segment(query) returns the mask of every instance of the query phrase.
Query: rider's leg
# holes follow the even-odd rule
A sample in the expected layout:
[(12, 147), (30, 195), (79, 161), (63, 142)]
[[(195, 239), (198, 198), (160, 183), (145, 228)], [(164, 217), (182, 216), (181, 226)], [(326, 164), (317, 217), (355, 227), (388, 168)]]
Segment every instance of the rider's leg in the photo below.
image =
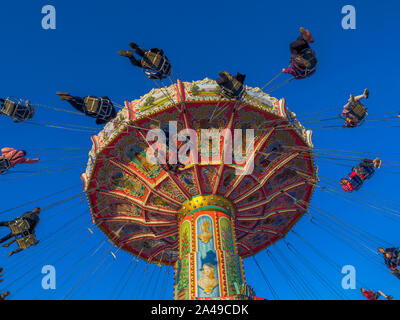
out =
[(9, 221), (3, 221), (5, 222), (0, 222), (0, 228), (1, 226), (8, 227), (10, 223)]
[(25, 249), (18, 248), (20, 249), (17, 249), (13, 251), (10, 252), (8, 256), (9, 257), (10, 257), (14, 254), (18, 253), (24, 250)]
[[(351, 97), (349, 101), (352, 100), (352, 102), (357, 102), (364, 98), (368, 99), (369, 95), (369, 90), (367, 89), (365, 89), (362, 95), (355, 96), (355, 97), (353, 96)], [(351, 98), (353, 97), (353, 99)]]
[[(3, 243), (7, 241), (13, 237), (13, 235), (14, 234), (10, 233), (4, 237), (0, 239), (0, 243)], [(5, 246), (7, 245), (2, 245)]]
[(363, 159), (361, 163), (360, 162), (360, 167), (373, 167), (374, 165), (374, 164), (373, 160), (369, 159)]
[(310, 47), (307, 41), (306, 42), (302, 36), (299, 36), (296, 40), (290, 44), (290, 51), (293, 56), (295, 56), (297, 55), (303, 50)]
[(381, 167), (382, 161), (378, 158), (377, 158), (373, 160), (373, 165), (378, 169)]
[(136, 43), (132, 42), (130, 42), (129, 45), (134, 49), (135, 53), (142, 57), (144, 57), (146, 51), (138, 46)]
[(304, 40), (308, 42), (313, 43), (314, 41), (313, 37), (312, 36), (310, 31), (302, 27), (300, 27), (300, 33), (301, 33)]
[(78, 97), (71, 97), (71, 99), (67, 101), (75, 108), (75, 109), (83, 113), (85, 113), (84, 102), (84, 100), (82, 98)]
[(129, 58), (129, 59), (132, 64), (132, 65), (140, 67), (142, 67), (141, 60), (136, 59), (132, 56), (130, 57)]
[(141, 60), (136, 59), (133, 55), (133, 51), (129, 50), (120, 50), (119, 52), (118, 50), (118, 54), (125, 57), (129, 58), (130, 62), (135, 66), (141, 67), (142, 65), (140, 61)]

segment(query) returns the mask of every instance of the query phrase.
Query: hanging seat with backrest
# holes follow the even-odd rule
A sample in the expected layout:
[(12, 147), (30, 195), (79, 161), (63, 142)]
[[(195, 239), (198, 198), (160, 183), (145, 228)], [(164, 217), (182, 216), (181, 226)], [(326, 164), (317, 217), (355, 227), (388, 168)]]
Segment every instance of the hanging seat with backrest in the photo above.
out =
[(315, 73), (318, 63), (315, 53), (311, 48), (305, 48), (296, 56), (291, 58), (290, 63), (291, 66), (296, 73), (294, 76), (297, 79), (301, 79), (306, 78), (310, 76)]
[(35, 234), (31, 234), (26, 232), (20, 237), (16, 238), (16, 241), (20, 249), (26, 249), (37, 244), (38, 242), (36, 238)]
[(87, 111), (91, 114), (95, 115), (96, 118), (101, 120), (105, 120), (105, 121), (109, 120), (112, 114), (114, 107), (112, 103), (109, 99), (95, 97), (93, 96), (88, 96), (84, 98), (84, 103)]
[(348, 114), (349, 115), (340, 114), (341, 118), (346, 120), (350, 117), (356, 120), (354, 125), (347, 127), (353, 127), (358, 126), (363, 122), (364, 122), (369, 113), (367, 113), (368, 109), (359, 101), (357, 101), (350, 104), (350, 108)]
[(375, 171), (374, 167), (370, 166), (371, 167), (360, 167), (359, 170), (359, 175), (362, 180), (365, 180), (369, 179), (374, 175)]
[(6, 173), (8, 171), (11, 166), (11, 165), (8, 159), (4, 158), (5, 157), (0, 157), (0, 174)]
[(16, 218), (9, 226), (12, 234), (15, 235), (17, 244), (20, 249), (26, 249), (37, 244), (38, 242), (36, 238), (35, 234), (30, 232), (30, 225), (28, 221), (26, 219), (22, 218)]
[(142, 64), (143, 72), (147, 75), (153, 79), (156, 78), (161, 80), (167, 77), (171, 74), (172, 68), (170, 63), (167, 57), (159, 52), (154, 52), (149, 50), (146, 51), (142, 60)]
[(15, 121), (13, 122), (22, 122), (29, 119), (33, 117), (34, 111), (34, 109), (28, 105), (24, 104), (22, 99), (9, 97), (2, 103), (0, 113), (10, 117)]
[(23, 234), (24, 232), (28, 232), (30, 228), (29, 222), (22, 218), (18, 218), (14, 220), (13, 220), (11, 224), (9, 224), (9, 228), (10, 228), (12, 234), (15, 235)]
[(363, 183), (361, 179), (361, 181), (356, 180), (358, 179), (350, 178), (350, 175), (348, 175), (344, 178), (348, 180), (351, 185), (352, 185), (354, 189), (349, 191), (349, 192), (356, 191), (360, 189)]
[(235, 99), (240, 100), (243, 96), (245, 92), (245, 89), (244, 84), (228, 73), (224, 72), (228, 80), (228, 81), (223, 83), (218, 81), (217, 82), (221, 88), (220, 95), (225, 98), (231, 99)]

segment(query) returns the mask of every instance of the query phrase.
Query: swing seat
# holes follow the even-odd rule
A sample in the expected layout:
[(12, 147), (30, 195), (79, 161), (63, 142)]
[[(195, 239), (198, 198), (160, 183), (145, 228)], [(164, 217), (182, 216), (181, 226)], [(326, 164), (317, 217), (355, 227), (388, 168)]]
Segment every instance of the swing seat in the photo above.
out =
[(350, 182), (350, 183), (353, 187), (354, 189), (351, 191), (356, 191), (360, 189), (362, 185), (362, 182), (356, 181), (358, 180), (348, 178)]
[(341, 114), (340, 117), (345, 120), (350, 117), (349, 116), (354, 118), (355, 122), (352, 119), (352, 122), (354, 122), (354, 125), (347, 127), (355, 127), (359, 126), (362, 122), (364, 122), (367, 116), (368, 116), (367, 109), (360, 101), (355, 101), (357, 102), (351, 103), (348, 115)]
[(311, 48), (307, 48), (302, 51), (296, 57), (292, 57), (290, 64), (296, 73), (295, 76), (296, 79), (303, 79), (308, 77), (315, 73), (318, 63), (315, 53)]
[(88, 112), (95, 115), (97, 119), (105, 120), (109, 120), (113, 110), (113, 105), (111, 101), (107, 99), (87, 96), (89, 97), (85, 97), (84, 102), (86, 108)]
[(350, 178), (350, 175), (347, 175), (346, 177), (341, 180), (341, 181), (345, 179), (352, 185), (353, 189), (354, 190), (349, 190), (345, 192), (351, 192), (356, 191), (360, 189), (363, 183), (363, 181), (360, 177), (360, 181), (357, 180), (353, 178)]
[(233, 78), (229, 83), (221, 85), (221, 89), (220, 94), (222, 97), (230, 99), (234, 99), (236, 98), (238, 100), (242, 98), (245, 92), (245, 89), (243, 84), (237, 80)]
[(352, 103), (351, 107), (350, 112), (354, 117), (356, 117), (359, 123), (359, 124), (363, 121), (364, 121), (367, 116), (367, 109), (361, 102), (357, 101), (358, 102)]
[(22, 100), (18, 98), (14, 98), (8, 97), (4, 102), (0, 111), (0, 113), (1, 113), (12, 118), (15, 122), (22, 122), (29, 119), (33, 117), (34, 110), (32, 107), (24, 105)]
[(158, 53), (147, 51), (145, 57), (142, 61), (143, 72), (151, 78), (156, 78), (161, 80), (169, 76), (170, 76), (172, 69), (171, 65), (167, 57)]
[(12, 234), (16, 235), (20, 234), (29, 230), (30, 226), (28, 222), (24, 219), (18, 218), (19, 219), (15, 219), (9, 226), (10, 230), (11, 230)]
[(231, 99), (235, 99), (240, 100), (243, 96), (245, 92), (245, 89), (243, 85), (242, 85), (238, 88), (228, 88), (224, 86), (223, 85), (221, 92), (220, 90), (220, 95), (225, 98)]
[(11, 165), (8, 159), (1, 157), (0, 158), (0, 174), (6, 173), (9, 169), (11, 166)]
[(364, 176), (363, 180), (367, 180), (371, 178), (375, 173), (375, 169), (372, 167), (364, 167), (366, 168), (361, 168), (362, 172), (363, 177)]
[(26, 249), (37, 244), (37, 240), (35, 235), (33, 234), (29, 234), (21, 238), (17, 238), (16, 241), (18, 245), (19, 248), (24, 250), (25, 249)]

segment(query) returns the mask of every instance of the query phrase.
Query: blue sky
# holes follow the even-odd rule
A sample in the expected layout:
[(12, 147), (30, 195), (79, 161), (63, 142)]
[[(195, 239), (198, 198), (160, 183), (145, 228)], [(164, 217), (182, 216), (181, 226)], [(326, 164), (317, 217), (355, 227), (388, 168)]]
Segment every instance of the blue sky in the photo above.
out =
[[(368, 103), (370, 119), (388, 119), (400, 111), (397, 97), (399, 84), (397, 56), (400, 48), (398, 39), (400, 4), (396, 1), (247, 1), (154, 1), (150, 3), (143, 1), (39, 1), (1, 2), (2, 18), (0, 22), (2, 45), (0, 56), (3, 81), (0, 90), (0, 97), (16, 96), (30, 99), (33, 103), (62, 108), (68, 108), (54, 93), (60, 90), (76, 95), (106, 95), (118, 103), (139, 97), (153, 88), (154, 84), (115, 52), (129, 48), (128, 41), (134, 41), (145, 48), (162, 47), (173, 64), (175, 77), (187, 81), (215, 78), (220, 70), (245, 72), (247, 85), (261, 87), (286, 66), (289, 58), (289, 43), (298, 36), (298, 27), (303, 26), (312, 31), (319, 62), (318, 70), (311, 78), (292, 82), (271, 94), (278, 98), (285, 97), (289, 108), (299, 115), (300, 120), (313, 121), (307, 126), (314, 130), (314, 143), (316, 148), (374, 153), (390, 161), (397, 161), (399, 129), (383, 121), (367, 122), (359, 129), (319, 128), (340, 122), (315, 122), (319, 119), (334, 117), (347, 100), (350, 93), (360, 94), (365, 87), (370, 88), (371, 94)], [(172, 270), (162, 269), (141, 262), (126, 269), (132, 258), (125, 252), (118, 252), (116, 261), (108, 254), (102, 256), (109, 244), (98, 229), (91, 237), (85, 228), (91, 225), (86, 203), (78, 198), (43, 213), (37, 233), (43, 244), (7, 260), (8, 249), (0, 248), (0, 266), (4, 266), (6, 279), (0, 286), (13, 292), (12, 299), (102, 299), (117, 298), (128, 299), (149, 298), (172, 299)], [(78, 132), (46, 127), (45, 122), (91, 127), (87, 131), (98, 130), (92, 118), (37, 107), (35, 118), (42, 125), (16, 124), (1, 116), (1, 146), (10, 146), (27, 150), (29, 155), (41, 157), (43, 161), (35, 166), (21, 166), (0, 179), (2, 194), (1, 220), (11, 219), (33, 205), (10, 211), (6, 210), (70, 187), (66, 192), (34, 203), (43, 207), (79, 193), (81, 189), (79, 175), (85, 169), (87, 152), (91, 149), (90, 132)], [(294, 229), (340, 266), (353, 265), (357, 271), (357, 279), (374, 289), (400, 297), (399, 281), (383, 268), (355, 250), (314, 226), (308, 219), (303, 218)], [(376, 210), (363, 208), (319, 189), (313, 196), (312, 204), (329, 212), (352, 225), (376, 235), (390, 243), (399, 245), (398, 235), (399, 219), (388, 219)], [(384, 166), (355, 197), (377, 195), (375, 202), (382, 206), (384, 196), (400, 202), (398, 194), (399, 169)], [(340, 284), (343, 275), (337, 273), (323, 260), (290, 233), (286, 239), (343, 293)], [(297, 299), (294, 293), (263, 251), (255, 257), (281, 299)], [(273, 298), (252, 258), (245, 260), (246, 278), (260, 297)], [(277, 245), (323, 299), (335, 299), (286, 248), (282, 242)], [(41, 290), (41, 267), (46, 264), (55, 265), (58, 277), (57, 290), (51, 293)], [(321, 176), (336, 180), (347, 173), (347, 167), (316, 159)], [(356, 7), (357, 23), (355, 31), (341, 28), (341, 9), (346, 3)], [(42, 7), (48, 4), (54, 5), (57, 11), (57, 30), (41, 29)], [(358, 288), (344, 292), (349, 299), (360, 299)], [(338, 107), (337, 111), (305, 117), (300, 115)], [(70, 221), (67, 225), (46, 240), (46, 235), (50, 235)], [(353, 164), (347, 161), (349, 170)]]

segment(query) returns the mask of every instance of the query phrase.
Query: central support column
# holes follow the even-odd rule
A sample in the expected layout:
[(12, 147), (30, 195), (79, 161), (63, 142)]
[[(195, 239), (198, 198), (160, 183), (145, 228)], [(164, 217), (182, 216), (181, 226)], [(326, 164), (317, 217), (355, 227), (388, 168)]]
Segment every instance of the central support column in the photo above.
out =
[(250, 287), (246, 286), (244, 277), (242, 261), (237, 252), (234, 228), (234, 206), (229, 200), (221, 196), (213, 195), (202, 195), (193, 198), (185, 202), (180, 209), (178, 218), (180, 223), (179, 236), (179, 258), (176, 264), (175, 281), (175, 300), (212, 299), (245, 299), (254, 295)]

